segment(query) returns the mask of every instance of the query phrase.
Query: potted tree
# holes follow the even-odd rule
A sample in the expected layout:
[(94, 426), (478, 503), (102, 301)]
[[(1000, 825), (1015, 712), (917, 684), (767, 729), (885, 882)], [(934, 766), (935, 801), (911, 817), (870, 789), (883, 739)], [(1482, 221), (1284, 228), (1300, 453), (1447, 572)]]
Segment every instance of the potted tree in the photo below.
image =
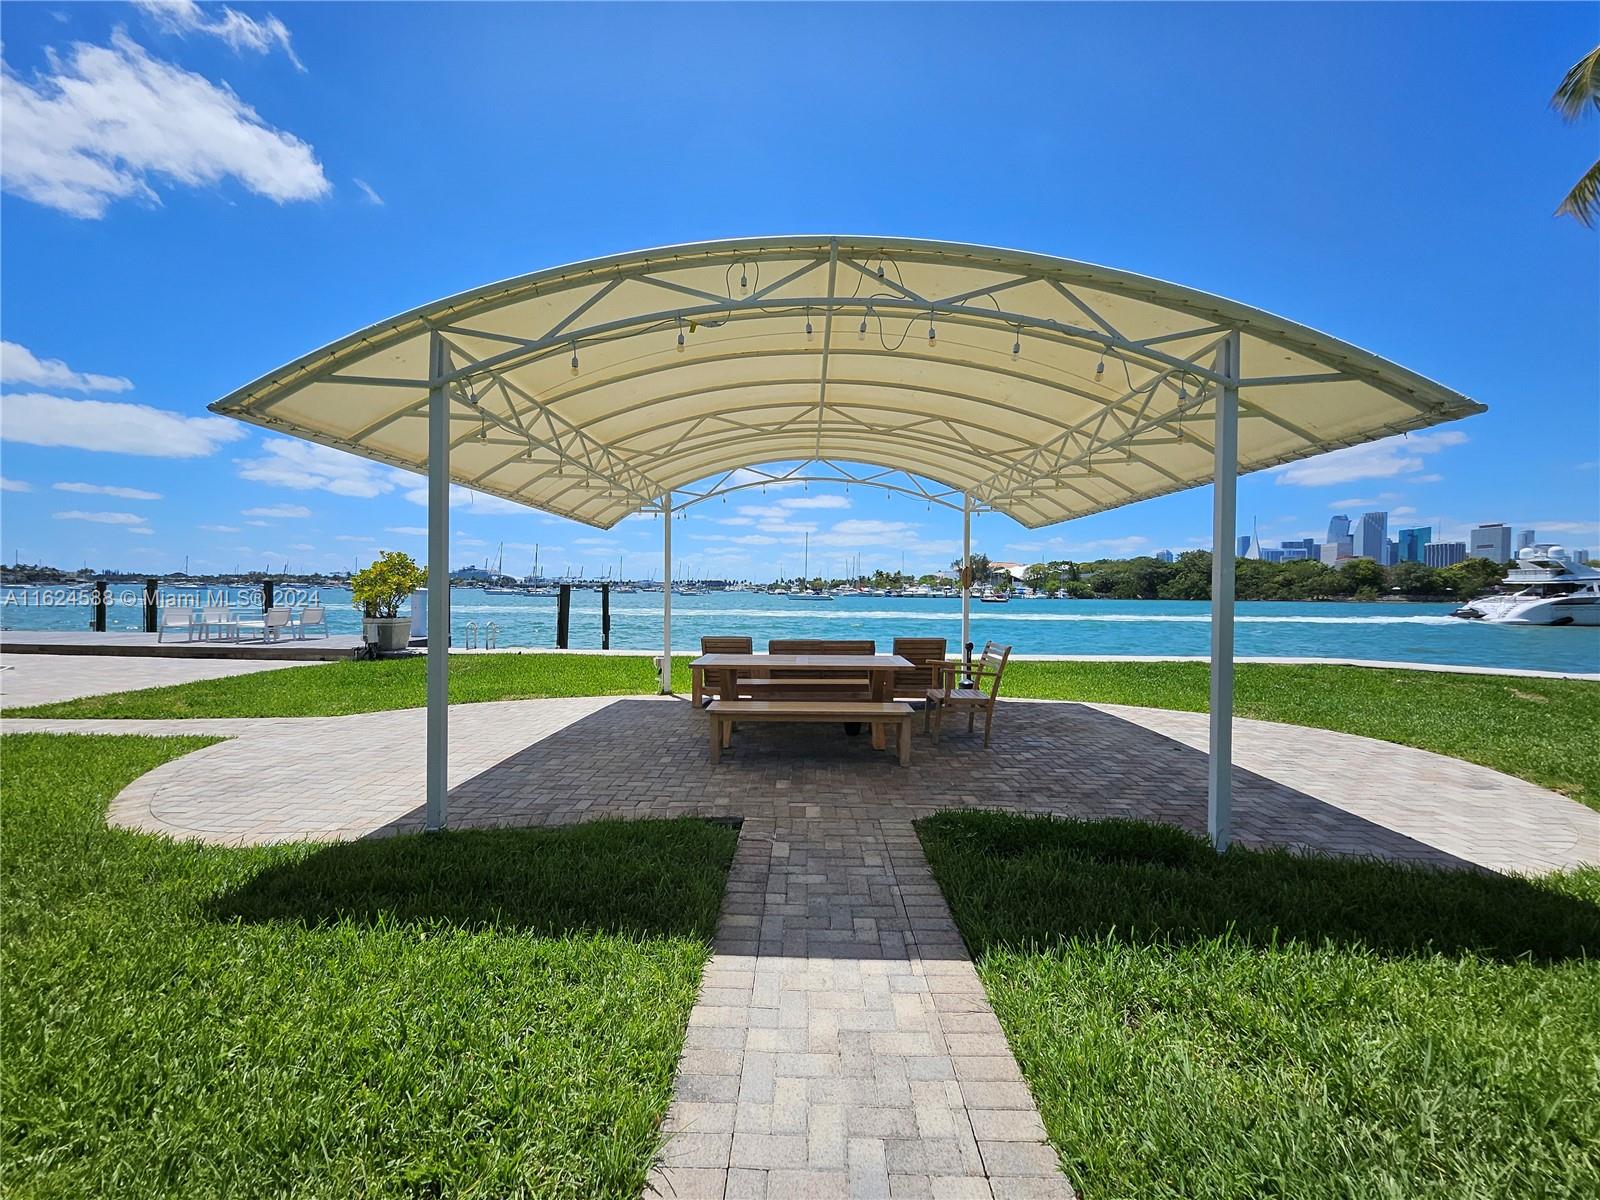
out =
[(354, 604), (362, 609), (364, 640), (382, 651), (404, 650), (409, 643), (410, 619), (399, 615), (399, 607), (415, 590), (426, 585), (428, 573), (403, 552), (391, 551), (383, 553), (367, 567), (352, 576), (351, 587)]

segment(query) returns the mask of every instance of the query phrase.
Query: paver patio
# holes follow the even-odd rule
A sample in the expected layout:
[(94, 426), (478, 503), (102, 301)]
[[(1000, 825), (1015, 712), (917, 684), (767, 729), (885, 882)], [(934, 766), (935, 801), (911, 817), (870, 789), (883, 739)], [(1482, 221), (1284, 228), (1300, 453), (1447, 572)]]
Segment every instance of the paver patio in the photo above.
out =
[[(711, 964), (689, 1026), (663, 1160), (650, 1185), (662, 1194), (697, 1198), (862, 1196), (999, 1197), (1069, 1196), (1035, 1108), (918, 844), (911, 822), (946, 806), (1147, 818), (1201, 831), (1205, 818), (1205, 715), (1065, 702), (1002, 702), (993, 751), (958, 732), (936, 746), (919, 734), (909, 770), (835, 727), (742, 728), (720, 767), (707, 764), (705, 724), (680, 700), (641, 697), (495, 702), (452, 709), (450, 822), (457, 826), (570, 823), (594, 818), (693, 815), (741, 819), (741, 837)], [(1600, 814), (1526, 782), (1450, 758), (1345, 734), (1237, 720), (1234, 821), (1240, 842), (1533, 873), (1600, 860)], [(423, 711), (413, 710), (330, 718), (164, 721), (4, 721), (4, 729), (119, 733), (212, 732), (232, 739), (157, 768), (115, 800), (109, 819), (132, 828), (231, 843), (367, 835), (420, 828)]]

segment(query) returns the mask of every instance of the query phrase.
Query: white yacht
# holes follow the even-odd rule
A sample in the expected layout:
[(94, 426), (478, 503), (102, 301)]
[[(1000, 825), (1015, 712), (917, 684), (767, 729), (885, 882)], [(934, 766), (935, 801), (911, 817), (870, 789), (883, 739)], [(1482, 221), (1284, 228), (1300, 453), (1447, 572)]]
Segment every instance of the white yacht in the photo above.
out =
[(1600, 626), (1600, 570), (1568, 558), (1561, 546), (1537, 545), (1519, 550), (1515, 566), (1507, 572), (1501, 591), (1475, 599), (1454, 612), (1454, 616), (1503, 624)]

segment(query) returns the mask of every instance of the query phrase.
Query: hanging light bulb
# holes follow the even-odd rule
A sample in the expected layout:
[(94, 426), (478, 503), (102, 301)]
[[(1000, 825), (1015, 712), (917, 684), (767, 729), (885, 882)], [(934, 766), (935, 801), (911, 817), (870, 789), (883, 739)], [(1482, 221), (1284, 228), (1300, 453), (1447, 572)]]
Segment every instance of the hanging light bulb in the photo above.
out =
[(1096, 382), (1101, 382), (1105, 371), (1105, 363), (1102, 357), (1097, 364), (1095, 372)]
[(572, 345), (573, 351), (570, 362), (570, 369), (573, 376), (579, 375), (579, 360), (575, 341)]
[(930, 347), (936, 345), (936, 332), (931, 313), (927, 336)]
[(1017, 361), (1020, 357), (1021, 352), (1020, 335), (1020, 326), (1017, 331), (1011, 351), (1011, 355), (1012, 361)]
[(814, 332), (812, 323), (810, 319), (809, 310), (809, 306), (806, 310), (806, 321), (804, 329), (806, 339), (810, 341), (813, 337)]
[(745, 267), (741, 263), (741, 268), (740, 289), (742, 294), (748, 292), (749, 283)]
[(864, 341), (866, 336), (868, 325), (868, 319), (865, 314), (860, 321), (858, 332), (858, 340)]
[(877, 271), (877, 277), (880, 281), (885, 279), (885, 268), (881, 259)]
[(1189, 398), (1187, 393), (1185, 384), (1181, 380), (1178, 394), (1179, 404), (1186, 404)]
[(677, 322), (678, 328), (676, 342), (676, 348), (679, 353), (684, 353), (686, 345), (681, 316)]

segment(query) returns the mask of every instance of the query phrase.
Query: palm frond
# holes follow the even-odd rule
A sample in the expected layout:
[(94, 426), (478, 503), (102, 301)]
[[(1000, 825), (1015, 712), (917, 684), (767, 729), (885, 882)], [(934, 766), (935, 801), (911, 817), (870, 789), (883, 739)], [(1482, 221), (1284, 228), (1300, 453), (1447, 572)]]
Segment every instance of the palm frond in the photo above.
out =
[(1594, 228), (1596, 219), (1600, 214), (1600, 161), (1597, 161), (1574, 186), (1556, 211), (1556, 215), (1571, 215), (1587, 227)]
[(1551, 100), (1551, 104), (1567, 121), (1576, 120), (1591, 106), (1600, 109), (1600, 46), (1597, 46), (1569, 69)]

